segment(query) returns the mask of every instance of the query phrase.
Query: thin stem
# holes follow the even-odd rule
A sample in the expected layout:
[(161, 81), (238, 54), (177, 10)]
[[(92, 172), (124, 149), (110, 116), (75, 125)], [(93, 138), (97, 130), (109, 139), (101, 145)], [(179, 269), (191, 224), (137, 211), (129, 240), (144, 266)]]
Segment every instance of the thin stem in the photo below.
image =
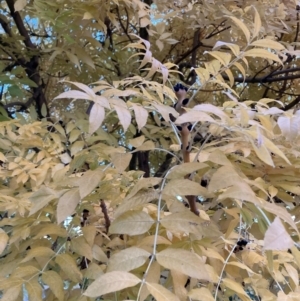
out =
[(161, 208), (162, 196), (162, 192), (166, 183), (167, 177), (172, 170), (172, 169), (176, 167), (178, 165), (176, 165), (169, 170), (164, 177), (159, 191), (159, 195), (157, 207), (157, 215), (156, 226), (154, 236), (153, 249), (152, 253), (151, 258), (148, 265), (141, 282), (141, 285), (140, 285), (137, 297), (137, 301), (139, 301), (142, 288), (146, 281), (147, 276), (151, 266), (155, 258), (157, 250), (157, 244), (159, 228), (161, 215)]
[(238, 244), (235, 244), (227, 257), (224, 263), (222, 270), (220, 274), (218, 283), (216, 289), (214, 300), (216, 301), (217, 299), (217, 298), (219, 287), (221, 283), (223, 274), (227, 264), (237, 245)]

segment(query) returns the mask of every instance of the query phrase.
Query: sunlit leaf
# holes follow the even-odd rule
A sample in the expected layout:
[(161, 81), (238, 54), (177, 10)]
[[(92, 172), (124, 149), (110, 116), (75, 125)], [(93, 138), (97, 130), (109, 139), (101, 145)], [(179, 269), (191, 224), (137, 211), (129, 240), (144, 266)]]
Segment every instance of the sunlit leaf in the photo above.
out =
[(156, 258), (159, 264), (168, 269), (173, 269), (178, 271), (188, 276), (198, 279), (209, 281), (211, 280), (205, 268), (204, 262), (195, 254), (191, 252), (181, 249), (168, 248), (163, 251), (159, 252), (156, 256)]
[(111, 256), (109, 260), (108, 265), (107, 272), (114, 271), (130, 271), (143, 265), (149, 257), (151, 254), (148, 252), (142, 249), (136, 247), (132, 247), (121, 251)]
[(158, 301), (168, 301), (170, 300), (175, 301), (179, 301), (180, 299), (170, 291), (163, 286), (159, 284), (146, 282), (147, 288), (153, 297)]
[(129, 211), (123, 214), (113, 221), (111, 225), (109, 230), (112, 235), (114, 233), (119, 234), (138, 235), (147, 232), (151, 227), (154, 222), (154, 220), (146, 213), (142, 211), (132, 210), (134, 211)]
[(286, 250), (290, 248), (294, 245), (294, 243), (290, 236), (285, 229), (279, 217), (276, 217), (269, 227), (265, 234), (264, 241), (264, 249), (267, 250)]
[(60, 254), (56, 257), (55, 261), (69, 278), (76, 283), (81, 281), (80, 280), (82, 279), (82, 275), (77, 266), (76, 262), (70, 255), (66, 254)]
[(138, 278), (134, 275), (130, 273), (122, 271), (114, 271), (102, 275), (95, 280), (88, 288), (84, 293), (85, 296), (92, 297), (96, 297), (120, 290), (137, 285), (139, 282), (140, 284), (140, 279)]
[(64, 300), (64, 296), (63, 281), (59, 274), (54, 271), (49, 270), (49, 271), (44, 272), (42, 275), (42, 279), (45, 284), (48, 285), (55, 296), (59, 301), (63, 301)]
[(79, 193), (79, 189), (75, 188), (73, 189), (72, 189), (67, 192), (59, 199), (57, 207), (57, 223), (59, 224), (66, 219), (66, 218), (74, 213), (75, 209), (79, 202), (81, 198)]

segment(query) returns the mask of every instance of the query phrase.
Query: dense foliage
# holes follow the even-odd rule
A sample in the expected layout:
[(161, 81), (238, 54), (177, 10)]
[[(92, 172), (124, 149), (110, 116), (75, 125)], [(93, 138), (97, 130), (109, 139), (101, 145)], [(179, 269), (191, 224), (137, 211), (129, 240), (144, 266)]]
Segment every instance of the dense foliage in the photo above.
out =
[(292, 301), (300, 298), (299, 280), (300, 262), (299, 240), (300, 150), (298, 141), (300, 124), (299, 57), (299, 7), (293, 0), (227, 1), (222, 0), (192, 1), (133, 0), (89, 1), (7, 0), (0, 3), (0, 65), (1, 69), (0, 146), (0, 282), (1, 300), (59, 301), (122, 300), (199, 300), (203, 301), (232, 300)]

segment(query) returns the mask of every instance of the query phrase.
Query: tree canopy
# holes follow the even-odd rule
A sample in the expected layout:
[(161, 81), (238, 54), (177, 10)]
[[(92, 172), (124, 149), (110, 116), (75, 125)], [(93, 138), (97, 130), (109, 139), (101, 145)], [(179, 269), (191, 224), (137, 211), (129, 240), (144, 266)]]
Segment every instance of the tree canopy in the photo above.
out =
[(6, 0), (0, 2), (0, 96), (0, 186), (0, 297), (2, 301), (27, 300), (67, 301), (118, 300), (198, 300), (203, 301), (234, 300), (292, 301), (300, 298), (299, 280), (300, 262), (299, 228), (300, 164), (299, 134), (300, 118), (299, 6), (292, 0), (227, 1), (221, 0), (193, 1), (143, 0), (80, 1), (68, 0)]

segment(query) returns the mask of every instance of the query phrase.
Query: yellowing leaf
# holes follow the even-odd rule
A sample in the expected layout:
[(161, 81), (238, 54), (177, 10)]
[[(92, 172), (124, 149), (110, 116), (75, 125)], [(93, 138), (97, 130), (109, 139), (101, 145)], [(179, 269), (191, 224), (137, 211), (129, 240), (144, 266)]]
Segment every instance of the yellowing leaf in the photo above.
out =
[(200, 288), (192, 289), (188, 294), (189, 297), (194, 300), (205, 301), (214, 301), (214, 299), (211, 293), (207, 288), (204, 287)]
[(34, 237), (34, 239), (40, 238), (49, 235), (51, 235), (63, 237), (67, 237), (67, 233), (66, 229), (58, 225), (54, 224), (46, 224), (42, 226), (41, 226), (39, 231), (38, 232)]
[(29, 216), (35, 213), (44, 207), (51, 201), (57, 198), (57, 196), (53, 190), (45, 186), (41, 186), (39, 190), (33, 193), (29, 198), (32, 204), (30, 211)]
[(182, 212), (174, 213), (167, 215), (161, 219), (161, 223), (163, 227), (172, 232), (181, 232), (199, 234), (197, 235), (203, 234), (202, 229), (202, 225), (203, 221), (202, 219), (191, 212), (186, 210), (186, 211)]
[(112, 156), (112, 162), (116, 168), (119, 173), (122, 173), (128, 166), (131, 160), (132, 156), (132, 154), (128, 153), (113, 153)]
[(107, 258), (106, 254), (104, 252), (101, 247), (95, 244), (94, 246), (93, 244), (92, 250), (93, 258), (94, 258), (99, 261), (101, 262), (105, 262), (106, 263), (108, 259)]
[(253, 33), (252, 31), (253, 38), (257, 36), (258, 35), (260, 31), (262, 26), (261, 21), (260, 15), (259, 14), (256, 8), (254, 7), (256, 6), (252, 6), (255, 11), (254, 24)]
[[(212, 192), (235, 185), (238, 182), (242, 181), (242, 179), (231, 165), (227, 165), (227, 166), (220, 167), (213, 175), (209, 183), (208, 190)], [(228, 176), (230, 173), (230, 177)]]
[(174, 294), (163, 286), (159, 284), (146, 282), (146, 284), (147, 288), (152, 296), (158, 301), (180, 301), (180, 299)]
[(281, 44), (280, 43), (273, 40), (267, 39), (260, 39), (262, 40), (257, 40), (251, 43), (251, 46), (255, 46), (269, 48), (278, 50), (282, 50), (286, 48)]
[[(151, 265), (148, 272), (146, 276), (146, 282), (153, 283), (159, 283), (160, 279), (161, 271), (161, 266), (156, 262), (158, 261), (154, 261)], [(143, 285), (141, 289), (140, 298), (141, 301), (143, 301), (148, 297), (150, 293), (146, 285)]]
[(1, 254), (5, 249), (7, 245), (9, 237), (8, 236), (4, 231), (4, 229), (3, 231), (0, 227), (0, 256)]
[(120, 234), (137, 235), (142, 234), (148, 231), (151, 227), (154, 222), (154, 220), (146, 213), (142, 211), (138, 211), (134, 210), (133, 211), (129, 211), (123, 214), (114, 220), (111, 225), (108, 231), (112, 234)]
[(135, 105), (137, 104), (132, 104), (133, 109), (135, 114), (136, 121), (138, 126), (138, 129), (141, 130), (145, 125), (147, 121), (148, 115), (148, 111), (141, 106)]
[(225, 66), (226, 66), (230, 63), (231, 57), (230, 53), (223, 52), (219, 51), (211, 51), (207, 53), (209, 53), (209, 54), (218, 60)]
[(76, 262), (70, 255), (66, 254), (60, 254), (56, 257), (55, 261), (60, 267), (63, 271), (73, 282), (77, 283), (81, 281), (82, 277), (82, 275), (77, 266)]
[(77, 141), (71, 145), (71, 156), (73, 156), (77, 153), (82, 150), (85, 144), (85, 142), (83, 141)]
[(235, 56), (238, 56), (240, 52), (240, 48), (239, 45), (231, 43), (229, 43), (221, 41), (217, 41), (214, 47), (213, 46), (213, 50), (217, 49), (221, 47), (226, 46), (231, 49), (231, 50)]
[(80, 199), (79, 189), (77, 188), (73, 188), (64, 194), (59, 200), (57, 207), (57, 223), (59, 224), (63, 221), (69, 216), (73, 214), (81, 198)]
[(127, 108), (125, 108), (120, 106), (114, 105), (114, 107), (116, 111), (121, 124), (122, 124), (124, 131), (125, 132), (126, 132), (128, 128), (131, 123), (131, 115)]
[(248, 43), (249, 43), (250, 39), (250, 32), (247, 27), (242, 21), (235, 17), (231, 16), (229, 18), (234, 21), (234, 22), (243, 32), (245, 36)]
[(206, 113), (194, 110), (192, 110), (188, 112), (183, 114), (177, 118), (175, 123), (178, 124), (180, 124), (190, 122), (197, 122), (199, 121), (204, 122), (206, 121), (214, 123), (215, 122), (214, 119), (207, 114)]
[(190, 163), (184, 163), (177, 165), (173, 167), (168, 175), (168, 178), (172, 179), (181, 178), (181, 179), (188, 174), (192, 173), (200, 169), (203, 169), (208, 168), (208, 165), (204, 163), (192, 162)]
[(84, 226), (81, 230), (85, 239), (90, 246), (93, 246), (95, 238), (95, 237), (97, 233), (96, 227), (94, 225), (90, 225), (88, 226)]
[(117, 217), (129, 210), (135, 209), (137, 206), (148, 203), (158, 198), (158, 192), (154, 190), (151, 190), (146, 192), (143, 190), (136, 194), (132, 197), (126, 197), (120, 205), (116, 210), (114, 215)]
[(130, 145), (136, 148), (142, 145), (145, 140), (145, 136), (143, 135), (140, 136), (133, 139), (130, 139), (129, 142)]
[(299, 277), (297, 269), (290, 264), (288, 263), (284, 263), (285, 268), (287, 271), (289, 275), (293, 281), (295, 285), (298, 285)]
[(74, 252), (87, 258), (91, 261), (93, 257), (92, 250), (91, 246), (87, 243), (83, 236), (81, 236), (71, 239), (71, 247)]
[(54, 271), (50, 270), (45, 272), (42, 275), (42, 281), (47, 285), (48, 285), (55, 296), (59, 301), (63, 301), (64, 299), (64, 294), (63, 281), (59, 274)]
[(285, 229), (279, 217), (276, 217), (269, 227), (265, 234), (264, 241), (264, 249), (267, 250), (276, 250), (283, 251), (293, 247), (294, 243), (290, 236)]
[(82, 92), (83, 91), (74, 90), (71, 90), (64, 92), (54, 98), (56, 99), (69, 98), (80, 99), (91, 100), (91, 102), (94, 98), (86, 93)]
[(266, 59), (269, 59), (280, 63), (281, 65), (282, 63), (282, 62), (277, 55), (276, 55), (272, 53), (267, 50), (263, 49), (255, 48), (256, 49), (251, 49), (246, 51), (244, 54), (247, 57), (258, 57)]
[(290, 225), (297, 233), (299, 237), (299, 234), (297, 226), (294, 221), (292, 216), (290, 215), (286, 209), (273, 203), (265, 202), (262, 207), (269, 212), (280, 218)]
[(162, 179), (161, 178), (151, 177), (149, 178), (143, 178), (139, 179), (139, 181), (135, 184), (133, 188), (130, 192), (126, 199), (128, 199), (132, 197), (139, 191), (142, 189), (150, 188), (154, 186), (159, 184), (160, 183)]
[(20, 300), (18, 298), (21, 292), (21, 287), (22, 289), (21, 283), (20, 285), (11, 287), (6, 290), (3, 294), (1, 298), (1, 301), (11, 301)]
[(32, 249), (30, 249), (27, 255), (22, 261), (22, 262), (26, 262), (32, 259), (32, 258), (41, 257), (45, 257), (49, 258), (55, 255), (55, 253), (51, 249), (47, 247), (42, 247), (36, 247)]
[(163, 193), (169, 195), (177, 196), (194, 195), (200, 195), (206, 197), (208, 197), (212, 195), (208, 193), (207, 189), (201, 186), (197, 183), (189, 180), (187, 179), (180, 179), (182, 180), (174, 179), (176, 180), (171, 180), (165, 187), (163, 190)]
[(109, 260), (108, 265), (107, 272), (116, 271), (130, 271), (143, 265), (149, 257), (151, 254), (148, 252), (142, 249), (136, 247), (132, 247), (121, 251), (111, 256)]
[(223, 280), (222, 278), (222, 283), (227, 287), (235, 292), (240, 295), (247, 298), (244, 299), (251, 300), (250, 298), (244, 290), (241, 284), (233, 280), (228, 278), (224, 278)]
[(186, 275), (200, 280), (204, 280), (209, 281), (211, 280), (206, 270), (204, 262), (195, 254), (191, 252), (181, 249), (168, 248), (163, 251), (159, 252), (156, 256), (156, 258), (159, 264), (168, 269), (176, 270)]
[(154, 143), (150, 140), (147, 141), (140, 146), (135, 149), (134, 152), (141, 151), (153, 150), (155, 147)]
[(104, 295), (109, 293), (114, 292), (130, 287), (134, 286), (140, 283), (140, 279), (134, 275), (130, 273), (122, 271), (114, 271), (102, 275), (93, 282), (84, 293), (85, 296), (92, 297), (96, 297)]
[(227, 165), (232, 166), (231, 162), (229, 161), (227, 157), (221, 150), (217, 149), (209, 155), (208, 160), (214, 163), (216, 163), (220, 165)]
[(29, 300), (32, 301), (42, 301), (42, 288), (37, 279), (33, 279), (25, 283), (25, 286), (28, 293)]
[(17, 0), (14, 5), (14, 8), (16, 12), (19, 11), (23, 10), (27, 4), (27, 0)]
[(77, 182), (79, 186), (79, 188), (80, 198), (83, 199), (84, 198), (92, 192), (99, 184), (104, 175), (103, 171), (98, 168), (99, 169), (93, 170), (89, 170), (86, 172), (85, 172), (83, 176), (79, 178)]
[(105, 111), (103, 107), (96, 103), (95, 102), (90, 112), (89, 121), (90, 126), (89, 127), (89, 134), (93, 134), (101, 125), (105, 117)]

